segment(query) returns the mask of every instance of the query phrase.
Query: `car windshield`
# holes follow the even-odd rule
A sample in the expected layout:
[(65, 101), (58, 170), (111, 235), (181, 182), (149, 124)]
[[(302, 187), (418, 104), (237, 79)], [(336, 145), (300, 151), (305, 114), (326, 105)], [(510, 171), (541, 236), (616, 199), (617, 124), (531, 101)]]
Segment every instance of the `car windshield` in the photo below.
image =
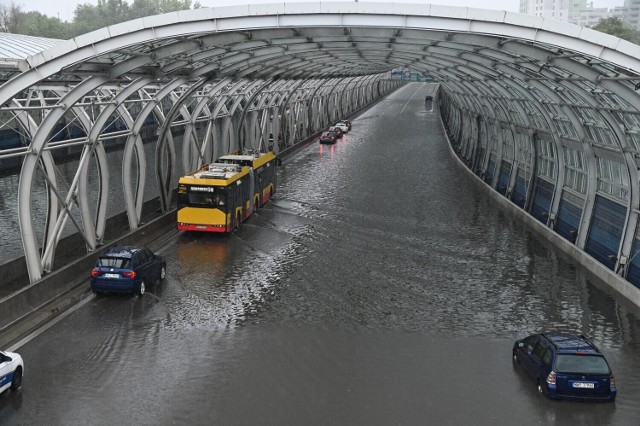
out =
[(130, 258), (108, 257), (101, 257), (98, 261), (98, 266), (101, 267), (111, 268), (118, 269), (124, 269), (129, 268), (130, 264)]
[(603, 356), (588, 355), (560, 354), (557, 356), (556, 367), (559, 373), (591, 374), (604, 375), (608, 375), (610, 372), (609, 368)]

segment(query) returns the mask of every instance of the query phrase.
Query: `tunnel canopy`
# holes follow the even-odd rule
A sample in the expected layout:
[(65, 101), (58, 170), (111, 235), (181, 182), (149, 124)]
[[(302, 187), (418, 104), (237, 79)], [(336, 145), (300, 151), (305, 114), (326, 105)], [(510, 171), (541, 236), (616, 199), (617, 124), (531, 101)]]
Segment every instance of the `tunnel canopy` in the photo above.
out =
[(583, 27), (510, 12), (425, 4), (321, 2), (262, 4), (188, 10), (143, 18), (111, 26), (65, 41), (56, 41), (3, 34), (0, 44), (0, 55), (15, 60), (15, 77), (0, 88), (2, 104), (30, 85), (50, 81), (80, 82), (89, 76), (104, 75), (111, 83), (146, 76), (162, 81), (178, 77), (196, 79), (203, 76), (262, 79), (291, 78), (299, 79), (359, 76), (387, 72), (394, 68), (404, 67), (427, 73), (446, 85), (450, 82), (479, 82), (490, 85), (497, 80), (513, 80), (526, 89), (528, 81), (581, 82), (590, 88), (607, 92), (618, 86), (635, 92), (640, 66), (640, 47), (626, 41)]
[[(637, 159), (640, 155), (640, 46), (587, 28), (511, 12), (424, 4), (370, 3), (360, 1), (257, 4), (187, 10), (125, 22), (63, 41), (0, 34), (0, 98), (3, 126), (17, 128), (24, 146), (0, 152), (0, 158), (24, 156), (20, 182), (20, 221), (27, 259), (36, 257), (37, 245), (31, 223), (31, 181), (40, 163), (54, 186), (54, 159), (47, 157), (49, 150), (72, 144), (84, 146), (100, 165), (105, 162), (102, 152), (111, 123), (122, 122), (113, 136), (128, 137), (123, 162), (146, 167), (139, 143), (142, 126), (150, 121), (158, 123), (156, 166), (163, 208), (167, 208), (174, 179), (172, 127), (196, 125), (226, 116), (230, 121), (217, 136), (210, 124), (203, 136), (196, 135), (183, 153), (183, 170), (191, 169), (226, 149), (265, 145), (278, 150), (313, 133), (341, 114), (354, 110), (398, 84), (391, 70), (406, 70), (437, 82), (447, 125), (471, 142), (458, 147), (465, 162), (482, 152), (487, 155), (476, 168), (484, 175), (491, 162), (506, 161), (522, 172), (531, 187), (531, 175), (540, 175), (574, 195), (582, 207), (592, 204), (598, 191), (626, 205), (629, 212), (638, 211), (638, 180)], [(31, 277), (39, 277), (37, 269), (50, 269), (53, 249), (47, 241), (57, 241), (70, 206), (77, 199), (88, 248), (93, 249), (104, 225), (104, 208), (99, 205), (96, 220), (86, 203), (86, 163), (82, 161), (67, 198), (53, 192), (43, 246), (47, 246), (37, 265), (30, 265)], [(131, 228), (138, 226), (145, 181), (138, 175), (135, 188), (123, 177), (123, 190)], [(617, 256), (630, 251), (636, 224), (628, 214), (626, 237)], [(560, 197), (547, 209), (545, 221), (552, 226)], [(256, 130), (246, 130), (245, 119), (259, 111), (267, 112), (254, 121)], [(273, 118), (297, 110), (299, 115), (284, 120), (280, 129)], [(588, 242), (585, 230), (576, 240), (582, 247)], [(514, 190), (515, 174), (505, 187)], [(350, 101), (335, 100), (345, 92)], [(59, 138), (63, 121), (66, 138)], [(549, 142), (537, 147), (532, 140)], [(219, 148), (204, 148), (210, 141)], [(98, 200), (107, 201), (102, 191)]]

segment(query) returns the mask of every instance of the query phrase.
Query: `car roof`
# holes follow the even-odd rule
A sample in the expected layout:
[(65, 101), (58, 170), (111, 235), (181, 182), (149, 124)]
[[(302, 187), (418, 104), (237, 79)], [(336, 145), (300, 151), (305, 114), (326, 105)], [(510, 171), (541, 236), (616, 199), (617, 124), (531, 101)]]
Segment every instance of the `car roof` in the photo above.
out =
[(542, 336), (543, 336), (552, 343), (559, 353), (575, 353), (579, 352), (585, 354), (601, 355), (601, 354), (597, 347), (584, 336), (583, 335), (579, 335), (556, 333), (543, 333)]
[(114, 247), (107, 250), (101, 257), (111, 257), (126, 258), (130, 258), (137, 252), (143, 249), (142, 247), (126, 246), (121, 246), (119, 247)]

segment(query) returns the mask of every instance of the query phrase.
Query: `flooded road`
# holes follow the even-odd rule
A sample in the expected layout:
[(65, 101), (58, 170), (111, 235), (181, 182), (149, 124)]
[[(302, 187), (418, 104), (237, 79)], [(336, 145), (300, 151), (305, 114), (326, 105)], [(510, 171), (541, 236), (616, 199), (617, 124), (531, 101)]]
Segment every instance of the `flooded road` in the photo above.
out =
[[(163, 247), (151, 247), (167, 258), (168, 277), (142, 297), (95, 297), (18, 349), (27, 364), (22, 390), (0, 396), (0, 424), (52, 424), (407, 425), (423, 424), (526, 425), (551, 424), (636, 425), (640, 416), (640, 316), (617, 296), (589, 281), (585, 274), (524, 227), (490, 204), (455, 166), (436, 115), (425, 113), (424, 102), (427, 86), (417, 83), (405, 86), (353, 120), (353, 130), (333, 146), (308, 145), (286, 161), (280, 169), (277, 197), (228, 237), (181, 233)], [(587, 404), (550, 401), (538, 395), (534, 383), (510, 362), (511, 347), (515, 339), (544, 329), (584, 333), (604, 351), (616, 375), (619, 392), (616, 404)]]

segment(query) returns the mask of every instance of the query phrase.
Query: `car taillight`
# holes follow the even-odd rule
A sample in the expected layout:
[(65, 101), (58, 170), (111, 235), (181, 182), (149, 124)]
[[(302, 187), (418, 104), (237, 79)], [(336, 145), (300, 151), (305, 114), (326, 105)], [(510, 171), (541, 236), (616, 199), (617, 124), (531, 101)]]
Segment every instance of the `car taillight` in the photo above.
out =
[(610, 377), (610, 388), (612, 389), (616, 387), (616, 383), (615, 378), (612, 374)]
[(97, 277), (101, 275), (102, 275), (102, 271), (101, 271), (96, 268), (94, 268), (91, 272), (91, 276), (93, 277)]
[(122, 274), (124, 277), (134, 279), (136, 276), (136, 272), (134, 271), (125, 271), (127, 272), (122, 272)]
[(548, 374), (546, 381), (548, 384), (552, 384), (555, 385), (556, 383), (556, 373), (552, 371)]

